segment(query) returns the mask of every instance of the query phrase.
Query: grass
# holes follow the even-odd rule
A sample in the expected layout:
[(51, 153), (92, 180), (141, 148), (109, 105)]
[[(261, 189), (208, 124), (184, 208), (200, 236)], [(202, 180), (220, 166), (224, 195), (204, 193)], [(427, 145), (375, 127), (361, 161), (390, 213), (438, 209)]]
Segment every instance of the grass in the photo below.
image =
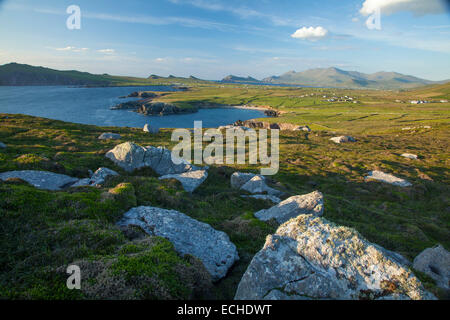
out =
[[(241, 197), (241, 193), (229, 188), (230, 175), (237, 170), (257, 172), (259, 166), (212, 167), (204, 184), (192, 194), (184, 192), (180, 184), (173, 180), (159, 181), (153, 171), (145, 169), (128, 174), (104, 157), (105, 153), (121, 142), (133, 141), (139, 144), (170, 147), (170, 130), (163, 129), (158, 135), (148, 135), (140, 129), (87, 126), (28, 116), (0, 114), (0, 140), (9, 146), (0, 152), (0, 171), (31, 169), (53, 171), (81, 178), (88, 177), (88, 171), (104, 166), (119, 172), (121, 176), (110, 178), (102, 188), (84, 188), (55, 192), (38, 190), (20, 181), (0, 182), (0, 296), (6, 298), (76, 299), (122, 297), (144, 299), (193, 298), (231, 299), (242, 276), (255, 253), (261, 249), (267, 235), (275, 231), (276, 225), (261, 222), (253, 217), (254, 212), (272, 206), (267, 202)], [(211, 103), (269, 105), (286, 113), (269, 121), (307, 124), (314, 130), (306, 140), (304, 133), (282, 132), (280, 136), (280, 171), (268, 181), (288, 195), (302, 194), (320, 190), (325, 196), (325, 218), (338, 224), (354, 228), (369, 240), (412, 260), (421, 251), (438, 243), (450, 250), (449, 151), (449, 104), (432, 104), (416, 106), (392, 101), (415, 96), (415, 92), (338, 91), (339, 95), (357, 96), (358, 104), (322, 102), (323, 89), (267, 88), (231, 85), (220, 88), (197, 87), (186, 92), (167, 95), (162, 99), (197, 103), (201, 101)], [(168, 242), (161, 239), (138, 240), (130, 238), (114, 225), (130, 207), (145, 205), (177, 210), (227, 233), (238, 248), (240, 259), (225, 279), (211, 286), (200, 263), (188, 257), (179, 257)], [(65, 289), (66, 275), (59, 270), (75, 261), (81, 261), (93, 269), (86, 291), (77, 293)], [(364, 176), (375, 168), (412, 181), (413, 187), (405, 189), (376, 182), (364, 182)], [(328, 140), (337, 133), (353, 135), (359, 142), (339, 145)], [(114, 132), (122, 134), (121, 141), (106, 141), (96, 139), (102, 132)], [(111, 279), (122, 285), (117, 288), (118, 296), (99, 294), (99, 288), (112, 288)], [(419, 273), (427, 288), (442, 297), (432, 280)], [(419, 154), (419, 160), (411, 160), (399, 156), (405, 152)], [(138, 272), (145, 274), (145, 285), (139, 286)], [(297, 96), (320, 92), (320, 96), (304, 99)], [(416, 127), (412, 130), (401, 130), (405, 127)]]

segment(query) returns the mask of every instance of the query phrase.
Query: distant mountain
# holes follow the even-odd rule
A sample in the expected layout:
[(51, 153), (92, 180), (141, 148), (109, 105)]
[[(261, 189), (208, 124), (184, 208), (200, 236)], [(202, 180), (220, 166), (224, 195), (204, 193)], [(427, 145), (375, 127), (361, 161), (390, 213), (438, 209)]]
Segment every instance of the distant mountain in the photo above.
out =
[(11, 63), (0, 66), (0, 85), (5, 86), (20, 86), (33, 85), (37, 86), (44, 85), (94, 85), (99, 86), (111, 84), (110, 76), (106, 75), (96, 75), (85, 72), (73, 71), (60, 71), (42, 67), (37, 67), (24, 64)]
[(372, 74), (366, 74), (354, 71), (346, 71), (333, 67), (331, 68), (322, 68), (312, 69), (301, 72), (290, 71), (280, 76), (273, 76), (262, 80), (263, 83), (299, 85), (323, 87), (350, 88), (355, 88), (359, 89), (363, 88), (376, 89), (403, 89), (412, 88), (435, 83), (435, 82), (411, 76), (393, 72), (379, 72)]
[(233, 83), (251, 83), (256, 82), (254, 83), (259, 83), (262, 82), (258, 80), (249, 76), (245, 78), (246, 77), (240, 77), (232, 75), (230, 75), (222, 79), (222, 82)]

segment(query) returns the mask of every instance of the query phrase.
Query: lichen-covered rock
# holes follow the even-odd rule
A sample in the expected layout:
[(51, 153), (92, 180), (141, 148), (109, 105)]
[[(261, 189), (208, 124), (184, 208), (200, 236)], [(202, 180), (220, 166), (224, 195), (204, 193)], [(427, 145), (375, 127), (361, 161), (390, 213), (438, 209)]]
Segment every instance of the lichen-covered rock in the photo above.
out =
[(268, 236), (262, 250), (256, 254), (244, 275), (238, 287), (235, 299), (240, 300), (258, 300), (266, 298), (277, 299), (284, 299), (288, 296), (293, 299), (436, 299), (433, 295), (425, 290), (420, 282), (406, 266), (388, 251), (379, 246), (369, 242), (353, 229), (337, 226), (322, 218), (309, 215), (301, 215), (280, 226), (274, 235)]
[(426, 249), (422, 252), (414, 259), (413, 264), (414, 269), (418, 270), (426, 274), (435, 280), (438, 286), (446, 290), (450, 290), (450, 253), (441, 245), (434, 246), (436, 247)]
[(237, 189), (241, 188), (243, 185), (256, 176), (256, 175), (252, 173), (248, 173), (236, 172), (232, 174), (231, 179), (231, 187)]
[(79, 180), (78, 182), (72, 185), (72, 187), (89, 186), (97, 186), (103, 184), (108, 177), (112, 176), (116, 176), (119, 174), (118, 173), (110, 169), (101, 167), (103, 168), (99, 168), (96, 172), (92, 174), (91, 178), (87, 178)]
[(275, 196), (283, 194), (279, 191), (268, 186), (267, 185), (264, 178), (261, 176), (254, 176), (254, 177), (244, 184), (240, 189), (248, 192), (254, 194), (261, 194), (265, 193)]
[(151, 146), (147, 147), (142, 147), (131, 142), (127, 142), (117, 146), (113, 149), (106, 153), (106, 157), (128, 172), (131, 172), (137, 169), (148, 167), (152, 168), (157, 173), (160, 175), (175, 174), (183, 173), (192, 170), (196, 170), (198, 169), (182, 159), (180, 164), (176, 164), (172, 161), (171, 152), (170, 150), (160, 147), (156, 148)]
[(208, 175), (207, 171), (205, 170), (197, 170), (195, 171), (191, 171), (179, 174), (175, 174), (165, 175), (159, 178), (160, 180), (169, 179), (175, 179), (181, 182), (182, 185), (185, 191), (189, 192), (193, 192), (194, 191), (207, 179)]
[(0, 173), (0, 180), (4, 181), (13, 178), (24, 180), (32, 185), (37, 188), (47, 190), (60, 190), (63, 188), (70, 186), (80, 180), (66, 175), (45, 171), (24, 170), (22, 171), (13, 171)]
[(418, 159), (418, 156), (414, 154), (408, 153), (404, 153), (402, 154), (401, 155), (401, 156), (409, 159), (416, 160)]
[(98, 139), (103, 140), (117, 140), (121, 139), (121, 135), (120, 134), (110, 133), (102, 133), (98, 138)]
[(141, 227), (144, 231), (150, 235), (162, 236), (172, 242), (177, 252), (183, 255), (189, 254), (201, 260), (208, 271), (211, 275), (213, 280), (216, 281), (224, 277), (229, 269), (239, 258), (236, 247), (225, 233), (214, 229), (209, 225), (191, 218), (184, 214), (174, 210), (169, 210), (152, 207), (138, 207), (132, 209), (125, 214), (123, 218), (118, 224), (120, 226), (135, 225)]
[(332, 141), (338, 144), (343, 143), (352, 142), (356, 142), (356, 139), (350, 136), (337, 136), (339, 137), (334, 137), (330, 139)]
[(281, 224), (285, 222), (302, 214), (310, 214), (316, 216), (323, 216), (324, 202), (322, 193), (316, 191), (309, 194), (303, 195), (299, 195), (291, 197), (281, 202), (275, 206), (269, 209), (264, 209), (255, 213), (255, 217), (263, 221), (274, 219)]
[(371, 171), (365, 179), (366, 181), (371, 180), (376, 180), (390, 184), (397, 186), (404, 187), (408, 187), (412, 186), (412, 184), (406, 180), (401, 178), (396, 177), (390, 174), (385, 173), (381, 171), (378, 171), (374, 170), (376, 171)]

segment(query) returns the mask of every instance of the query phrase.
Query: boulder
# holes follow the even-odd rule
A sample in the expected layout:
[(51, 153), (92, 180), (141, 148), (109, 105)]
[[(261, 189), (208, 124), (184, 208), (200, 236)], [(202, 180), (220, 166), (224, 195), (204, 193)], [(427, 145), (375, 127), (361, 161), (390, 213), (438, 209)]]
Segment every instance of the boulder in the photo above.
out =
[(248, 173), (236, 172), (232, 174), (231, 179), (231, 187), (237, 189), (241, 188), (243, 185), (256, 176), (256, 175), (252, 173)]
[(23, 170), (25, 171), (13, 171), (0, 173), (0, 180), (5, 181), (9, 179), (14, 178), (20, 179), (25, 181), (37, 188), (47, 190), (51, 190), (53, 191), (60, 190), (66, 187), (70, 186), (80, 180), (66, 175), (45, 171)]
[(248, 192), (254, 194), (259, 194), (266, 193), (270, 195), (276, 196), (281, 194), (283, 193), (270, 187), (266, 184), (265, 180), (262, 176), (256, 175), (258, 176), (255, 176), (243, 185), (240, 189)]
[(293, 130), (296, 131), (300, 131), (309, 132), (313, 131), (308, 127), (310, 126), (305, 125), (304, 126), (300, 126)]
[(127, 142), (117, 146), (113, 149), (106, 153), (106, 157), (113, 161), (116, 164), (128, 172), (131, 172), (137, 169), (148, 167), (152, 168), (158, 175), (177, 174), (199, 169), (182, 159), (180, 164), (176, 164), (172, 161), (171, 152), (170, 150), (160, 147), (158, 148), (150, 146), (148, 147), (142, 147), (131, 142)]
[(4, 144), (5, 143), (0, 142), (0, 149), (4, 149), (8, 147)]
[(277, 204), (281, 202), (282, 200), (276, 196), (266, 195), (256, 194), (258, 195), (250, 195), (248, 196), (244, 195), (240, 197), (247, 198), (252, 198), (262, 200), (268, 200), (272, 202)]
[(385, 173), (381, 171), (371, 171), (365, 178), (366, 181), (372, 180), (376, 180), (390, 184), (402, 187), (408, 187), (412, 186), (412, 184), (406, 180), (401, 178), (396, 177), (390, 174)]
[(103, 140), (117, 140), (121, 139), (121, 135), (120, 134), (108, 133), (102, 133), (98, 138), (98, 139)]
[(159, 133), (159, 128), (149, 126), (148, 124), (145, 124), (143, 130), (143, 131), (148, 133), (155, 134)]
[(130, 209), (118, 223), (119, 226), (135, 225), (141, 227), (144, 231), (150, 235), (162, 236), (172, 242), (177, 252), (182, 255), (189, 254), (201, 260), (215, 282), (226, 276), (229, 269), (239, 258), (236, 247), (225, 233), (214, 229), (208, 224), (197, 221), (178, 211), (162, 209), (153, 207), (139, 207)]
[(275, 206), (269, 209), (264, 209), (255, 213), (255, 217), (263, 221), (274, 219), (281, 224), (300, 215), (304, 215), (306, 214), (316, 216), (323, 216), (324, 202), (322, 193), (316, 191), (308, 194), (293, 196), (281, 202)]
[(79, 181), (71, 186), (71, 187), (90, 186), (98, 186), (104, 183), (107, 177), (111, 176), (115, 176), (119, 175), (118, 173), (110, 169), (101, 167), (103, 168), (99, 168), (96, 172), (92, 174), (91, 178), (87, 178), (79, 180)]
[(208, 175), (207, 171), (205, 170), (197, 170), (195, 171), (191, 171), (179, 174), (173, 174), (165, 175), (159, 178), (160, 180), (169, 179), (175, 179), (181, 182), (182, 185), (185, 191), (189, 192), (193, 192), (194, 191), (207, 179)]
[(433, 295), (424, 289), (421, 283), (407, 267), (387, 250), (366, 240), (357, 232), (349, 228), (335, 225), (322, 218), (309, 215), (301, 215), (280, 226), (274, 235), (269, 235), (262, 250), (255, 255), (239, 284), (235, 297), (238, 300), (285, 299), (344, 299), (348, 300), (359, 299), (436, 299)]
[(417, 160), (418, 158), (418, 156), (414, 154), (406, 153), (401, 154), (402, 157), (408, 158), (413, 160)]
[(350, 136), (337, 136), (339, 137), (334, 137), (330, 139), (332, 141), (338, 144), (343, 143), (352, 142), (356, 142), (356, 139)]
[(450, 253), (441, 245), (434, 246), (436, 247), (426, 249), (422, 252), (414, 259), (413, 264), (414, 269), (418, 270), (426, 274), (435, 280), (437, 285), (445, 290), (450, 290)]

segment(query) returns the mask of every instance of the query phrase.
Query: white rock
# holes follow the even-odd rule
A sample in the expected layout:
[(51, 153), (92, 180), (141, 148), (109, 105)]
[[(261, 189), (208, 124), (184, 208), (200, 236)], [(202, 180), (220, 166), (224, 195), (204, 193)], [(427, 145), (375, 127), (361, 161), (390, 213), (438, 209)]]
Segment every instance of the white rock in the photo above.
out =
[(143, 130), (143, 131), (148, 133), (155, 134), (159, 133), (159, 128), (149, 126), (148, 124), (145, 124)]
[(102, 133), (98, 138), (98, 139), (103, 140), (117, 140), (121, 139), (121, 135), (120, 134), (110, 133)]
[(330, 139), (332, 141), (338, 144), (343, 143), (352, 142), (356, 142), (356, 139), (350, 136), (341, 136), (337, 137), (334, 137)]
[(207, 179), (208, 175), (207, 171), (205, 170), (197, 170), (195, 171), (191, 171), (179, 174), (175, 174), (165, 175), (159, 178), (160, 180), (169, 179), (175, 179), (181, 182), (182, 185), (185, 191), (189, 192), (193, 192), (194, 191)]
[(255, 194), (267, 193), (267, 194), (276, 196), (282, 194), (281, 192), (266, 185), (265, 179), (260, 176), (254, 176), (254, 177), (244, 184), (240, 189), (246, 191), (250, 193)]
[(401, 178), (396, 177), (390, 174), (385, 173), (381, 171), (371, 171), (368, 176), (366, 176), (365, 180), (368, 181), (372, 180), (376, 180), (390, 184), (402, 187), (408, 187), (412, 186), (412, 184), (406, 180)]
[(101, 167), (90, 177), (92, 178), (87, 178), (79, 180), (79, 181), (71, 186), (71, 187), (90, 186), (98, 186), (104, 183), (106, 178), (110, 176), (115, 176), (119, 175), (118, 173), (110, 169)]
[(49, 172), (45, 171), (23, 170), (25, 171), (13, 171), (0, 173), (0, 180), (6, 180), (12, 178), (17, 178), (25, 181), (37, 188), (47, 190), (60, 190), (77, 182), (79, 179), (71, 177), (66, 175)]
[(402, 157), (408, 158), (413, 160), (417, 160), (418, 158), (418, 156), (414, 154), (406, 153), (401, 154)]
[(439, 245), (432, 248), (426, 249), (417, 256), (414, 260), (413, 265), (414, 269), (418, 270), (426, 274), (435, 280), (438, 286), (446, 290), (450, 290), (450, 254), (443, 246)]
[[(250, 173), (248, 173), (236, 172), (232, 174), (230, 182), (231, 182), (231, 187), (234, 188), (238, 189), (242, 187), (243, 185), (256, 176), (256, 174)], [(265, 178), (261, 176), (263, 179)]]

